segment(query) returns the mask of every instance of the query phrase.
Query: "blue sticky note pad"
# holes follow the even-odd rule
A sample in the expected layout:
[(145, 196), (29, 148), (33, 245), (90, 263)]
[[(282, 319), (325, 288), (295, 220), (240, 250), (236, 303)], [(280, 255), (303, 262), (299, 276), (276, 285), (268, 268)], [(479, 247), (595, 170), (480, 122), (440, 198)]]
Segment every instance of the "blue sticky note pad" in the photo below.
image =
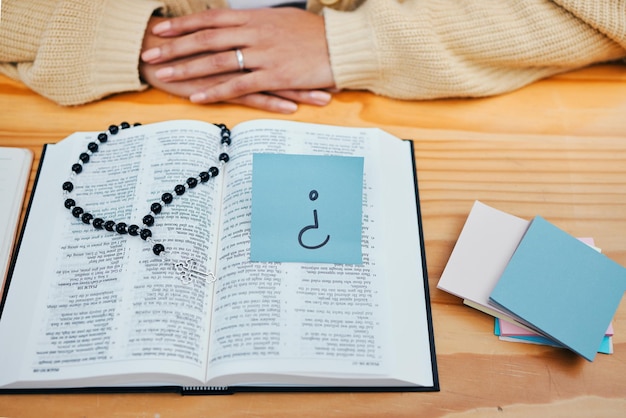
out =
[(251, 243), (250, 260), (270, 262), (308, 262), (354, 264), (362, 264), (362, 212), (364, 159), (360, 157), (297, 155), (288, 154), (253, 154), (252, 192)]
[(490, 300), (536, 330), (592, 361), (601, 344), (626, 288), (626, 269), (537, 215), (533, 220), (491, 294)]

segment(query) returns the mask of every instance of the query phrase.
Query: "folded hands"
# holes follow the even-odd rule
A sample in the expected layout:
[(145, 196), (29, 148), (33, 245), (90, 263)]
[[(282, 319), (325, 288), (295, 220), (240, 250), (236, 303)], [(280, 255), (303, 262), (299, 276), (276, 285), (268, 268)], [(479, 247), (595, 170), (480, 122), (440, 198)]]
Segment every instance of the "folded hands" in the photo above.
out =
[(294, 112), (299, 104), (326, 105), (331, 99), (330, 91), (335, 87), (328, 54), (323, 17), (303, 10), (292, 8), (265, 8), (245, 10), (216, 9), (170, 19), (152, 17), (145, 34), (139, 68), (142, 77), (147, 83), (172, 94), (189, 98), (192, 102), (203, 103), (230, 102), (275, 112), (288, 113)]

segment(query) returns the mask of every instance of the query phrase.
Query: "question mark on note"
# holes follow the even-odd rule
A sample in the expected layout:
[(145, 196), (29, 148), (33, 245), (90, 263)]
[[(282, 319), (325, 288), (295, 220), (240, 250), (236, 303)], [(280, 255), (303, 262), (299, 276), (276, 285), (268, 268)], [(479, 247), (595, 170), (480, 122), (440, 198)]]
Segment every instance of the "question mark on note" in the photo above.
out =
[[(304, 248), (309, 249), (318, 249), (322, 247), (327, 244), (330, 238), (330, 235), (327, 235), (324, 241), (317, 245), (306, 245), (303, 241), (302, 236), (303, 238), (304, 233), (312, 229), (318, 229), (319, 227), (317, 209), (314, 209), (313, 212), (314, 224), (306, 226), (300, 230), (298, 237), (298, 241), (300, 245)], [(311, 190), (309, 194), (309, 199), (314, 202), (319, 197), (319, 193), (315, 190)]]

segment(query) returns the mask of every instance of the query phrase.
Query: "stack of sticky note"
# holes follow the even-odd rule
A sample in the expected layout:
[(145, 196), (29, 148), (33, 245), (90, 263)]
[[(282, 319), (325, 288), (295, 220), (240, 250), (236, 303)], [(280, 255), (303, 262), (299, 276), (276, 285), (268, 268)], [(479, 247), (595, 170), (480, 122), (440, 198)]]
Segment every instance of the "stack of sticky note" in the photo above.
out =
[(575, 238), (539, 216), (530, 222), (495, 209), (477, 201), (471, 211), (438, 284), (439, 288), (464, 299), (465, 304), (496, 317), (496, 332), (503, 340), (548, 344), (568, 348), (592, 362), (597, 352), (612, 353), (612, 331), (611, 322), (626, 288), (626, 269), (605, 256), (587, 240)]
[[(562, 347), (564, 346), (549, 338), (525, 328), (516, 325), (506, 320), (495, 318), (494, 330), (494, 334), (499, 336), (500, 340), (553, 346), (558, 347)], [(613, 328), (612, 323), (607, 330), (600, 346), (598, 349), (598, 353), (609, 354), (613, 353), (612, 337), (613, 335)]]

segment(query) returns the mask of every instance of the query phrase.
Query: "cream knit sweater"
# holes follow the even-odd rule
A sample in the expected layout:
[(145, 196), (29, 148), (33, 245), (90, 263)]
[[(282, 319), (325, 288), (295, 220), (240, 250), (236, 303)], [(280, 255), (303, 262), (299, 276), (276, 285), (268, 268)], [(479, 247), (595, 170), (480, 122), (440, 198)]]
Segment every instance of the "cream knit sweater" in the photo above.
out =
[[(364, 89), (395, 98), (410, 99), (491, 95), (513, 90), (540, 78), (598, 62), (626, 58), (626, 0), (309, 0), (309, 10), (324, 14), (332, 68), (337, 87), (347, 89)], [(223, 7), (227, 2), (220, 0), (2, 0), (0, 23), (0, 72), (23, 82), (37, 92), (63, 105), (74, 105), (93, 101), (114, 93), (144, 89), (138, 73), (138, 57), (147, 21), (155, 9), (163, 8), (167, 15), (179, 15), (211, 7)]]

